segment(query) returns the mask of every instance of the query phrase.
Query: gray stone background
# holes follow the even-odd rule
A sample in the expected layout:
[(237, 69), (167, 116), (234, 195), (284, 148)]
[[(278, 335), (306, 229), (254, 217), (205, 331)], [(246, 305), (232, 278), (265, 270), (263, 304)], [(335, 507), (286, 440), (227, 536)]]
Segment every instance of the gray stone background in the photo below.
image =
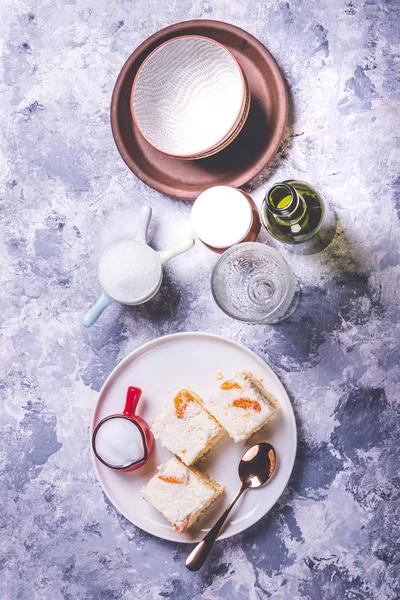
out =
[[(1, 280), (1, 512), (0, 598), (9, 599), (238, 599), (383, 600), (399, 598), (399, 479), (398, 391), (400, 190), (399, 165), (400, 34), (399, 3), (395, 0), (210, 0), (1, 0), (0, 17), (2, 67), (0, 80)], [(148, 305), (127, 309), (113, 305), (90, 331), (80, 326), (80, 317), (97, 296), (96, 263), (101, 249), (117, 237), (134, 234), (137, 208), (148, 202), (155, 213), (150, 233), (155, 247), (162, 248), (189, 232), (190, 204), (167, 198), (143, 185), (126, 167), (115, 148), (109, 125), (110, 96), (119, 70), (133, 49), (150, 34), (171, 23), (192, 18), (220, 19), (237, 24), (258, 37), (275, 56), (287, 79), (292, 101), (289, 127), (278, 156), (250, 190), (258, 205), (270, 183), (294, 176), (309, 181), (336, 207), (343, 230), (324, 255), (289, 259), (304, 288), (301, 305), (289, 321), (275, 327), (243, 325), (224, 316), (212, 301), (208, 277), (217, 257), (201, 245), (168, 265), (162, 290)], [(163, 542), (140, 531), (121, 517), (105, 498), (92, 470), (88, 441), (90, 417), (102, 383), (121, 358), (141, 344), (165, 333), (191, 330), (208, 331), (228, 336), (252, 348), (279, 374), (293, 401), (299, 429), (298, 457), (291, 481), (277, 505), (257, 526), (232, 539), (219, 543), (204, 570), (194, 575), (184, 568), (187, 546)]]

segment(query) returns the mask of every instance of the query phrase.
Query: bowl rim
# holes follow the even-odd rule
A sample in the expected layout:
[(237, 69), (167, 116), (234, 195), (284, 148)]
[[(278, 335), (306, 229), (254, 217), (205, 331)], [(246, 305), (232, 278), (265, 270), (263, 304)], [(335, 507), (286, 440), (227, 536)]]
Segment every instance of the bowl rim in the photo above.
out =
[[(241, 117), (245, 111), (248, 97), (250, 90), (248, 86), (242, 69), (239, 62), (230, 50), (221, 43), (206, 36), (195, 34), (188, 34), (175, 37), (165, 41), (152, 50), (148, 56), (144, 60), (140, 66), (133, 80), (130, 96), (130, 111), (136, 128), (149, 145), (159, 152), (163, 154), (177, 158), (181, 158), (186, 159), (203, 157), (206, 153), (211, 152), (221, 145), (226, 141), (230, 139), (230, 135), (237, 124), (241, 122)], [(153, 144), (146, 136), (140, 127), (135, 114), (133, 97), (137, 81), (144, 66), (154, 54), (163, 47), (167, 45), (183, 39), (197, 39), (205, 40), (222, 48), (233, 60), (237, 68), (240, 75), (242, 86), (242, 97), (241, 106), (233, 122), (226, 133), (217, 141), (213, 145), (201, 150), (188, 154), (176, 154), (162, 150)]]

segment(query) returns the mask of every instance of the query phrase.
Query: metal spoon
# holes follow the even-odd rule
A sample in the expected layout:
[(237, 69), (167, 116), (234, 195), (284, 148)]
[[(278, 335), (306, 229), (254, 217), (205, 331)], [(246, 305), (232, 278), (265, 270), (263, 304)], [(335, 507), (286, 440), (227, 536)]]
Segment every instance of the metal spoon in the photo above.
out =
[(199, 570), (204, 563), (228, 515), (233, 507), (244, 491), (250, 488), (259, 488), (268, 482), (274, 474), (276, 466), (276, 454), (272, 445), (264, 442), (253, 446), (245, 452), (239, 464), (238, 471), (242, 485), (232, 501), (215, 524), (202, 540), (189, 555), (186, 561), (186, 567), (193, 572)]

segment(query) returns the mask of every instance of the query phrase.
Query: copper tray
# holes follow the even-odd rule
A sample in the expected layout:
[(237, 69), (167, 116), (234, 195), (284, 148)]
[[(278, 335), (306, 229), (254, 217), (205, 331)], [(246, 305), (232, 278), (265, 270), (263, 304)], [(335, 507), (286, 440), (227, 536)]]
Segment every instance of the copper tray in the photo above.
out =
[[(168, 196), (185, 199), (195, 199), (202, 191), (214, 185), (228, 185), (240, 187), (255, 177), (273, 157), (279, 146), (286, 128), (288, 109), (288, 96), (284, 79), (273, 57), (263, 45), (250, 34), (233, 25), (213, 20), (196, 20), (179, 23), (165, 28), (146, 39), (128, 58), (117, 79), (113, 92), (111, 104), (111, 126), (116, 145), (127, 166), (145, 183)], [(213, 156), (197, 160), (180, 160), (161, 153), (147, 143), (134, 126), (130, 109), (130, 94), (134, 77), (143, 60), (161, 43), (169, 39), (186, 34), (197, 34), (211, 38), (225, 45), (239, 61), (249, 84), (251, 96), (250, 111), (242, 131), (230, 145)]]

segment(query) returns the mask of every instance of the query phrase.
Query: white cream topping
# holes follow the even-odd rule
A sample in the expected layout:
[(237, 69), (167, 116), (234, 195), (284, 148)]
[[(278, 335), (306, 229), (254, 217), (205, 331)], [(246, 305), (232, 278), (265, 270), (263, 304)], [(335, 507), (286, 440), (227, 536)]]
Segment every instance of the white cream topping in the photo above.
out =
[[(240, 374), (236, 374), (233, 378), (225, 381), (235, 382), (240, 385), (240, 389), (234, 388), (225, 390), (220, 387), (226, 382), (218, 383), (219, 388), (217, 393), (212, 397), (204, 401), (205, 408), (218, 420), (235, 442), (242, 442), (254, 430), (258, 428), (269, 416), (273, 414), (274, 409), (250, 382), (250, 381)], [(247, 402), (241, 402), (241, 399), (247, 400), (258, 403), (252, 406), (246, 406)], [(261, 407), (258, 413), (255, 408)], [(234, 401), (239, 405), (235, 406)]]
[(142, 490), (142, 497), (161, 513), (178, 530), (184, 530), (192, 517), (206, 506), (217, 493), (192, 471), (173, 456), (164, 466), (159, 466), (159, 471)]
[(199, 454), (205, 451), (214, 438), (221, 434), (221, 428), (195, 400), (189, 401), (181, 411), (181, 418), (178, 417), (174, 401), (174, 399), (170, 399), (161, 409), (157, 414), (151, 426), (154, 437), (160, 441), (162, 445), (181, 458), (182, 461), (189, 465), (193, 463)]
[(145, 451), (142, 436), (137, 426), (131, 420), (121, 417), (114, 417), (116, 418), (107, 419), (98, 429), (95, 440), (96, 450), (100, 457), (108, 464), (117, 467), (123, 467), (135, 462), (137, 462), (144, 458)]

